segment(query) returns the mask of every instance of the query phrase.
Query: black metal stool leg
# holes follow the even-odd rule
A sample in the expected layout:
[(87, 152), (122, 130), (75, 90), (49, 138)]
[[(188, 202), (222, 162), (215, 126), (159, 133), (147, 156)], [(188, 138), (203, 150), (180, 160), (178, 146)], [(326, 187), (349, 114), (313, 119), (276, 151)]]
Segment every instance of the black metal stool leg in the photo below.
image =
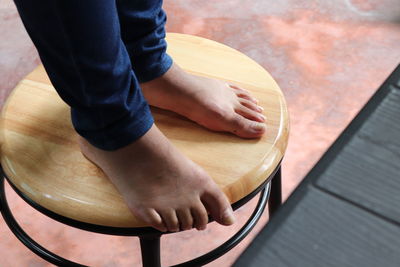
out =
[(147, 235), (145, 236), (139, 236), (141, 249), (143, 267), (160, 267), (161, 265), (160, 252), (160, 239), (161, 235)]
[[(175, 265), (184, 267), (202, 266), (218, 258), (226, 253), (238, 244), (242, 239), (248, 235), (262, 215), (269, 198), (269, 210), (273, 212), (278, 208), (281, 203), (281, 180), (280, 165), (274, 171), (259, 187), (242, 199), (232, 204), (234, 211), (246, 203), (261, 191), (259, 200), (256, 207), (248, 220), (238, 232), (223, 244), (211, 251), (194, 259)], [(31, 204), (27, 198), (20, 194), (23, 199), (43, 213), (56, 220), (76, 228), (88, 231), (123, 236), (138, 236), (140, 239), (143, 267), (161, 267), (160, 248), (160, 238), (162, 233), (157, 231), (155, 234), (153, 228), (137, 228), (116, 228), (96, 225), (86, 224), (82, 222), (76, 221), (53, 214), (45, 209), (42, 210)], [(54, 254), (40, 246), (22, 231), (17, 223), (14, 219), (8, 207), (4, 190), (4, 178), (6, 178), (0, 164), (0, 210), (6, 222), (15, 235), (30, 249), (35, 253), (44, 259), (58, 266), (78, 267), (87, 267), (85, 266), (69, 261)], [(273, 199), (269, 197), (273, 192)], [(17, 189), (13, 187), (16, 192), (18, 193)], [(273, 190), (270, 189), (274, 186)]]
[(259, 200), (253, 212), (248, 220), (239, 231), (224, 243), (218, 247), (211, 251), (203, 255), (189, 261), (171, 266), (174, 267), (194, 267), (203, 266), (207, 264), (220, 257), (229, 251), (234, 247), (240, 243), (250, 232), (254, 227), (258, 221), (261, 217), (266, 206), (268, 201), (270, 190), (270, 183), (263, 185), (263, 189), (264, 188), (261, 192)]
[(270, 197), (268, 203), (268, 207), (270, 216), (272, 216), (276, 211), (282, 203), (282, 192), (281, 173), (281, 167), (279, 167), (279, 168), (274, 176), (271, 181), (271, 188)]
[(10, 229), (19, 240), (28, 248), (33, 252), (45, 260), (58, 266), (67, 267), (87, 267), (87, 266), (76, 263), (63, 258), (49, 251), (37, 243), (27, 235), (24, 231), (19, 225), (12, 214), (7, 202), (6, 196), (4, 188), (4, 177), (0, 175), (0, 200), (1, 214), (4, 220)]

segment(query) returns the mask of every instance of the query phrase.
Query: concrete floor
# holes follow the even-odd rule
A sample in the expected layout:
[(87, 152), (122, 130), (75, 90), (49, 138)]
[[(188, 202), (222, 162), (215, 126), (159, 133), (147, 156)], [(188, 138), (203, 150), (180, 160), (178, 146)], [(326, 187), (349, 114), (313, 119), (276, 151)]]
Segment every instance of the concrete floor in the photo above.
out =
[[(165, 0), (164, 5), (168, 15), (167, 31), (199, 35), (221, 42), (239, 50), (256, 60), (272, 74), (286, 95), (291, 117), (291, 129), (290, 140), (283, 165), (284, 199), (292, 191), (400, 61), (400, 4), (398, 0), (339, 0), (329, 1), (283, 0), (279, 1), (251, 0), (206, 1), (201, 0)], [(64, 226), (45, 217), (23, 203), (15, 194), (8, 190), (11, 206), (22, 226), (38, 241), (54, 252), (68, 258), (90, 266), (140, 266), (139, 244), (136, 238), (114, 237), (89, 233)], [(0, 106), (16, 83), (40, 63), (37, 53), (25, 31), (12, 1), (0, 0)], [(255, 201), (237, 211), (240, 223), (230, 227), (210, 224), (206, 231), (198, 232), (194, 230), (162, 237), (162, 253), (163, 265), (171, 265), (197, 256), (220, 244), (237, 230), (250, 214)], [(10, 232), (1, 218), (0, 220), (0, 266), (51, 266), (26, 249)], [(253, 233), (229, 253), (207, 266), (229, 266), (247, 245), (268, 219), (266, 214)]]

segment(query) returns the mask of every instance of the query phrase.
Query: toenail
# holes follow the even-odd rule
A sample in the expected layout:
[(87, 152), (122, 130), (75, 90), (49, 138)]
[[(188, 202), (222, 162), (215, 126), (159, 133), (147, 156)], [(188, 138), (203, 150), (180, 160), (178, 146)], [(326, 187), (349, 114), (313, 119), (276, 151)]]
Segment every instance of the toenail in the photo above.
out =
[(229, 225), (234, 224), (235, 222), (235, 218), (233, 212), (231, 208), (227, 208), (223, 213), (222, 218), (223, 223)]
[(253, 128), (252, 126), (253, 131), (260, 132), (265, 130), (265, 124), (263, 123), (254, 123)]
[(266, 116), (262, 115), (264, 114), (259, 114), (260, 118), (264, 121), (266, 120)]
[(264, 108), (260, 106), (257, 107), (262, 111), (264, 110)]

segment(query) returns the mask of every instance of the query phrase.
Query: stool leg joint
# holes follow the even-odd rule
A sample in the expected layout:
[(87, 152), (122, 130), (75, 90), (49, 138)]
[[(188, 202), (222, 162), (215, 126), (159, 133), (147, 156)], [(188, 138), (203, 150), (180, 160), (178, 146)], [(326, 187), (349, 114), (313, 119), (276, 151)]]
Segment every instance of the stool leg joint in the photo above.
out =
[(276, 212), (281, 205), (282, 203), (282, 195), (281, 166), (280, 166), (271, 181), (271, 188), (270, 197), (268, 203), (268, 207), (270, 218)]

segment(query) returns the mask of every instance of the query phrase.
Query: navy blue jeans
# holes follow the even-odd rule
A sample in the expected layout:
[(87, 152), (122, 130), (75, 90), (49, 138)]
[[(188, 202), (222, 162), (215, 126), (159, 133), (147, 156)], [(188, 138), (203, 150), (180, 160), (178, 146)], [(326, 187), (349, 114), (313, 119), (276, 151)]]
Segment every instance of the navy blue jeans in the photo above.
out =
[(93, 145), (103, 150), (113, 150), (123, 147), (136, 140), (147, 132), (154, 122), (148, 105), (142, 94), (139, 83), (149, 81), (164, 74), (172, 65), (172, 59), (166, 54), (165, 29), (166, 15), (162, 8), (162, 0), (14, 0), (23, 23), (39, 54), (41, 60), (52, 83), (60, 96), (71, 108), (72, 123), (76, 131)]

